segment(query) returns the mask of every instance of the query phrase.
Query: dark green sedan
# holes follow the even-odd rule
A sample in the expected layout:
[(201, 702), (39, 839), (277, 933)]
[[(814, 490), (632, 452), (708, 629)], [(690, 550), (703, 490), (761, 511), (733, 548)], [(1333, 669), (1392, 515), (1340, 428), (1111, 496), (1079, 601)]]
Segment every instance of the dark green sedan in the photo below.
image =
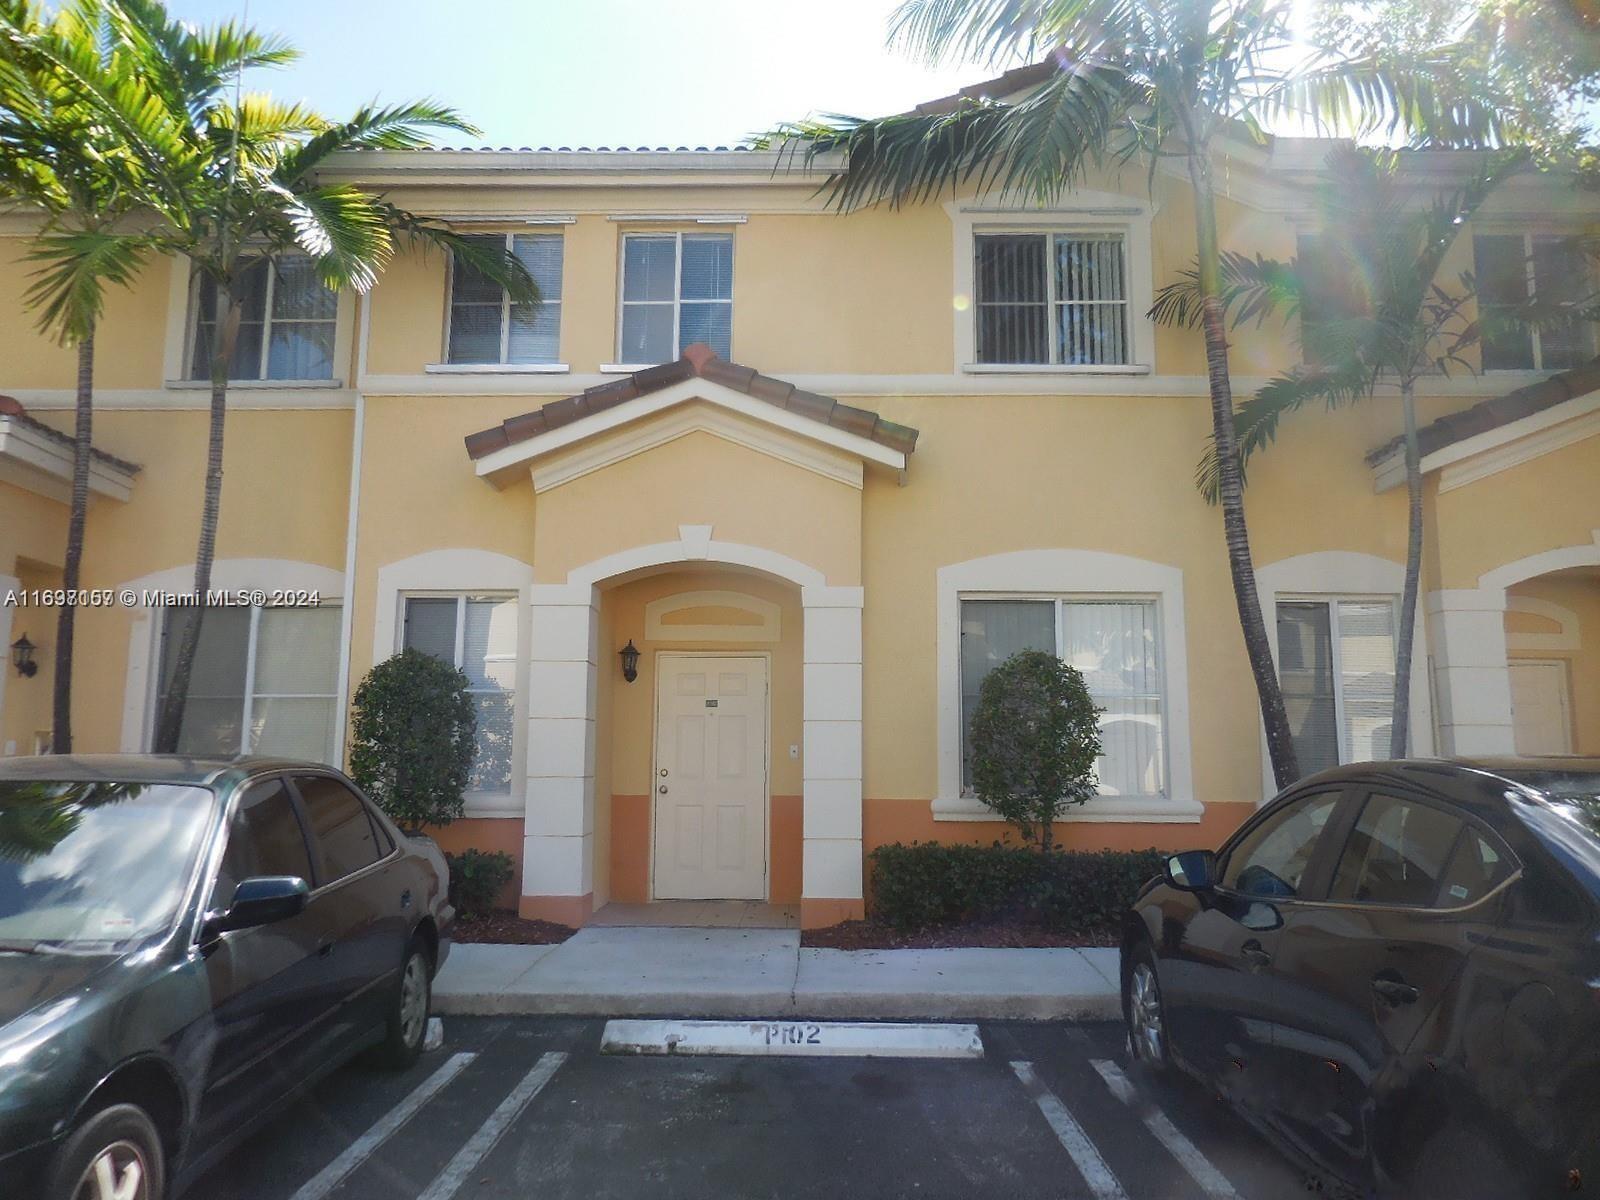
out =
[(248, 759), (227, 761), (158, 756), (88, 756), (0, 760), (0, 1175), (6, 1195), (54, 1200), (160, 1200), (181, 1188), (283, 1102), (361, 1051), (394, 1067), (411, 1064), (421, 1050), (434, 975), (448, 952), (452, 920), (443, 855), (428, 840), (407, 838), (338, 771), (306, 763)]

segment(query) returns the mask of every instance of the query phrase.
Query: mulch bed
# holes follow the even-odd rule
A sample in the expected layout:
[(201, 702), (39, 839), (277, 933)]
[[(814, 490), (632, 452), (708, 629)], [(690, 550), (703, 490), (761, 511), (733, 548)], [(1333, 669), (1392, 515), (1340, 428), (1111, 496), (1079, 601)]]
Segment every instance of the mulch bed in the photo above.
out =
[(456, 943), (473, 943), (539, 945), (561, 944), (576, 932), (569, 927), (548, 921), (521, 918), (514, 911), (498, 910), (485, 915), (457, 918), (451, 936)]
[(1020, 948), (1109, 947), (1118, 944), (1114, 936), (1102, 933), (1083, 933), (1025, 924), (969, 924), (907, 931), (871, 919), (845, 922), (829, 927), (802, 931), (801, 943), (804, 947), (849, 950), (960, 948)]

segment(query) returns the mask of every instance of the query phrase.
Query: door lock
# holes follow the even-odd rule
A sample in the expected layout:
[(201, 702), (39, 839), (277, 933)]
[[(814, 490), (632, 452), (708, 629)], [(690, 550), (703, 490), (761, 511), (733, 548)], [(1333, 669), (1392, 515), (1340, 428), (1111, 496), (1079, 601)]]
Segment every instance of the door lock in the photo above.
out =
[(659, 775), (664, 778), (668, 776), (668, 770), (665, 768), (661, 768), (659, 771)]
[(668, 787), (664, 784), (658, 788), (660, 794), (664, 795), (668, 793)]

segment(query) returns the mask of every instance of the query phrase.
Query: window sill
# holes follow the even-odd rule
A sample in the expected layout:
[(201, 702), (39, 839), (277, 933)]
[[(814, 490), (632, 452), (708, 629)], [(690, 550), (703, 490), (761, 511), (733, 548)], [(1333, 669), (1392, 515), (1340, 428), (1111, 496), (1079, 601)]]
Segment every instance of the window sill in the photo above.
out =
[(464, 796), (464, 809), (463, 816), (469, 818), (522, 818), (525, 814), (525, 804), (508, 793), (490, 792), (467, 792)]
[[(1070, 810), (1060, 819), (1061, 823), (1084, 822), (1097, 823), (1198, 823), (1204, 814), (1204, 805), (1197, 800), (1162, 796), (1100, 796)], [(974, 797), (936, 798), (931, 804), (935, 821), (1001, 821), (1002, 817)]]
[[(292, 380), (229, 380), (228, 390), (341, 389), (344, 381), (337, 379)], [(166, 380), (165, 387), (170, 390), (209, 391), (212, 383), (208, 380)]]
[(632, 364), (603, 364), (599, 368), (600, 374), (631, 374), (642, 371), (661, 364), (650, 363)]
[(424, 365), (424, 372), (428, 374), (507, 374), (561, 374), (570, 373), (570, 367), (564, 363), (493, 363), (475, 364), (432, 363)]
[(981, 375), (1151, 375), (1151, 366), (1137, 364), (1109, 364), (1091, 365), (1069, 364), (1006, 364), (971, 363), (961, 366), (962, 373)]

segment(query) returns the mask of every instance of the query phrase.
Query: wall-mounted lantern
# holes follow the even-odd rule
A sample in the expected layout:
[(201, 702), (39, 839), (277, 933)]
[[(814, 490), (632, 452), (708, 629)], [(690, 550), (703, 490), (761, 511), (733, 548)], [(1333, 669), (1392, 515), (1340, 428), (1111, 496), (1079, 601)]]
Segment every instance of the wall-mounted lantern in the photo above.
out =
[(13, 665), (22, 677), (32, 677), (37, 673), (38, 665), (34, 660), (33, 655), (36, 648), (27, 638), (25, 634), (10, 646)]
[(633, 683), (637, 678), (640, 653), (630, 638), (626, 645), (619, 653), (622, 665), (623, 675), (626, 682)]

